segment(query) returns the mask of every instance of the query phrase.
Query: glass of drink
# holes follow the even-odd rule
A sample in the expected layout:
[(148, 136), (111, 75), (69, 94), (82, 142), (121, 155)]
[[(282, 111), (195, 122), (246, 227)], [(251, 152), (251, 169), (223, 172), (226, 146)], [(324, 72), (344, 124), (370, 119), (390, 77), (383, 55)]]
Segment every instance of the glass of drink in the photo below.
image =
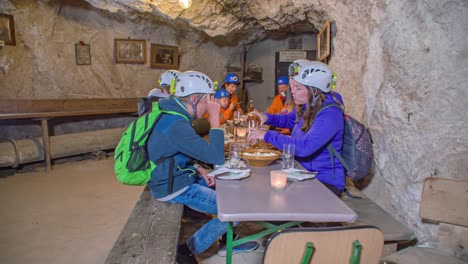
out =
[(231, 143), (229, 147), (228, 162), (228, 164), (229, 168), (234, 169), (239, 169), (240, 167), (241, 153), (241, 148), (240, 144), (235, 143)]
[(288, 169), (294, 168), (294, 158), (295, 148), (295, 144), (283, 144), (283, 149), (282, 160), (283, 164), (282, 167), (283, 170)]

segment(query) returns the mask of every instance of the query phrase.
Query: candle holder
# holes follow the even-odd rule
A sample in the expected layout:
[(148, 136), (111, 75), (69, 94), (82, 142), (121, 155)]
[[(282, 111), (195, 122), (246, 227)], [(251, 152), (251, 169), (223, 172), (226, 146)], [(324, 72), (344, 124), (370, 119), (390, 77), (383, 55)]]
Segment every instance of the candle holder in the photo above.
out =
[(247, 134), (247, 128), (241, 127), (239, 127), (236, 129), (237, 137), (242, 138), (246, 138)]
[(272, 170), (274, 171), (270, 171), (270, 183), (272, 188), (276, 190), (284, 190), (286, 187), (287, 182), (287, 178), (288, 174), (286, 172), (279, 170)]

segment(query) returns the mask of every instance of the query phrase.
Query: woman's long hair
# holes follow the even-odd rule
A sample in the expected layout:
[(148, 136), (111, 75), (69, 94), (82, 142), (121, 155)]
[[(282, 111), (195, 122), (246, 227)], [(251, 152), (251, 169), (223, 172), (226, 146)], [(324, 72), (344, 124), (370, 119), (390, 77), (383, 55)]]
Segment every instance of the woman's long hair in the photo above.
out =
[[(301, 106), (297, 104), (296, 119), (297, 123), (302, 117), (303, 123), (301, 129), (303, 132), (307, 132), (309, 130), (313, 123), (317, 114), (326, 98), (326, 94), (320, 90), (314, 87), (306, 86), (309, 90), (308, 98), (305, 109)], [(337, 100), (333, 91), (329, 91), (334, 101), (339, 104), (344, 111), (344, 105), (338, 100)], [(315, 106), (311, 105), (313, 98), (312, 92), (317, 91), (318, 95), (316, 96), (318, 97)]]

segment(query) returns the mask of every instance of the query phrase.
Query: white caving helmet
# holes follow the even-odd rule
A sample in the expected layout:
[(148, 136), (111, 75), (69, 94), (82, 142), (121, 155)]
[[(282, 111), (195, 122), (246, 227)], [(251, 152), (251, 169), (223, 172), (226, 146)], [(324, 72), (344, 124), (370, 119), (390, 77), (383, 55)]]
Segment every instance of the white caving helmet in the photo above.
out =
[(181, 73), (180, 71), (174, 70), (167, 70), (161, 74), (158, 81), (160, 86), (162, 87), (169, 88), (171, 84), (172, 79), (177, 79), (177, 78)]
[(161, 89), (157, 88), (154, 88), (149, 92), (148, 97), (149, 98), (155, 97), (158, 98), (165, 98), (171, 96), (168, 94), (163, 93)]
[(313, 87), (318, 89), (325, 93), (330, 93), (332, 86), (332, 72), (330, 68), (325, 64), (321, 62), (315, 61), (311, 61), (304, 59), (299, 59), (290, 64), (288, 72), (290, 77), (296, 81), (306, 86)]
[(196, 71), (187, 71), (178, 75), (176, 82), (175, 91), (174, 95), (178, 97), (184, 97), (188, 96), (192, 94), (215, 94), (214, 85), (212, 81), (206, 74)]

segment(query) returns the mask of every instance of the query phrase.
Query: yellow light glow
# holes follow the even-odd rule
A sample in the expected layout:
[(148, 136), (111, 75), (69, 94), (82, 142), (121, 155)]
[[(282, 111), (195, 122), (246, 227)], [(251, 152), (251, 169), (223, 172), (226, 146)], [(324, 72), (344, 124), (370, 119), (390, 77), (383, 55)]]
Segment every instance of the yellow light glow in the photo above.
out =
[(179, 4), (182, 8), (187, 9), (191, 6), (192, 2), (192, 0), (179, 0)]

